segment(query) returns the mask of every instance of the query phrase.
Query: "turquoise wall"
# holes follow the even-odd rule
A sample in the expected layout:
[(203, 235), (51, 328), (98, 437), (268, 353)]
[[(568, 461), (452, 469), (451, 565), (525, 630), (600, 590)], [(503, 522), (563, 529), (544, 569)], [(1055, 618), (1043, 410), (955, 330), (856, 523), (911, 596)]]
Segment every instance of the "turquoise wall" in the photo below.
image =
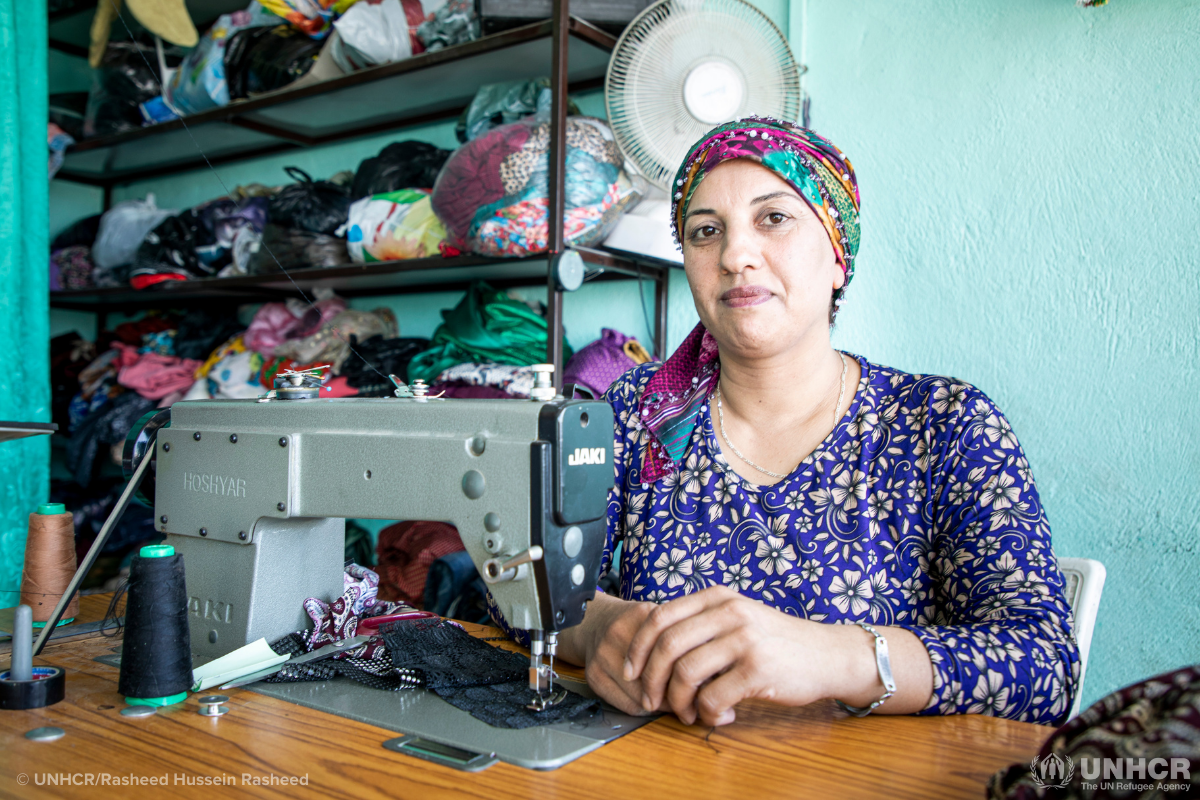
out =
[(1079, 8), (1070, 0), (936, 0), (898, 4), (881, 0), (809, 0), (807, 42), (813, 124), (852, 158), (861, 181), (863, 237), (861, 261), (835, 336), (836, 344), (906, 370), (952, 374), (980, 386), (1006, 411), (1030, 458), (1060, 555), (1097, 558), (1109, 569), (1083, 695), (1085, 704), (1129, 682), (1200, 660), (1200, 424), (1200, 237), (1200, 82), (1200, 4), (1194, 0), (1113, 0), (1104, 8)]

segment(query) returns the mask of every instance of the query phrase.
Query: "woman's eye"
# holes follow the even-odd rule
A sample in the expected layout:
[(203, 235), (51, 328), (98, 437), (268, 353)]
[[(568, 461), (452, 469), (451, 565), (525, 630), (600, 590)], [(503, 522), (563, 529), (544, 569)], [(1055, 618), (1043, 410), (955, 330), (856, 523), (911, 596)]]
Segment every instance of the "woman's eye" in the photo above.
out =
[(780, 212), (773, 212), (766, 215), (766, 220), (769, 224), (776, 225), (780, 225), (787, 219), (786, 215)]
[(707, 225), (702, 225), (694, 229), (691, 235), (691, 239), (706, 239), (716, 235), (717, 234), (717, 230), (715, 226)]

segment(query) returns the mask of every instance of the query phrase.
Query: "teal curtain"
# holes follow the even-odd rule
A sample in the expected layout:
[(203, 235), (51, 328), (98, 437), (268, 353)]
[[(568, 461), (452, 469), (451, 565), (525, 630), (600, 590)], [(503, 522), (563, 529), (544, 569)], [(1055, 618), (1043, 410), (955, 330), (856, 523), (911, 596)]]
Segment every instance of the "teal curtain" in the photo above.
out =
[[(0, 275), (0, 413), (0, 420), (46, 422), (50, 421), (48, 278), (48, 198), (46, 125), (48, 109), (47, 52), (47, 13), (45, 0), (0, 0)], [(48, 498), (50, 437), (40, 436), (0, 443), (0, 608), (15, 605), (23, 560), (28, 514)]]

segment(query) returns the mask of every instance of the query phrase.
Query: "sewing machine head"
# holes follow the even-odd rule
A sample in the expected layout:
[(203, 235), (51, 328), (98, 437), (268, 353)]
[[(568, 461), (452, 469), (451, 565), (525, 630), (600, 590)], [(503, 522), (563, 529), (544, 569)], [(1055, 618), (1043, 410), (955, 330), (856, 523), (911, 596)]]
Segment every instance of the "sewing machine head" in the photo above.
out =
[[(344, 518), (437, 520), (453, 523), (503, 615), (514, 627), (533, 631), (535, 642), (579, 623), (595, 590), (606, 531), (607, 496), (613, 484), (611, 408), (603, 402), (548, 399), (543, 387), (540, 400), (458, 400), (416, 396), (389, 398), (222, 400), (178, 402), (171, 409), (168, 427), (162, 414), (149, 426), (157, 429), (154, 499), (156, 524), (185, 559), (193, 651), (199, 661), (218, 657), (262, 636), (270, 640), (309, 627), (302, 602), (310, 596), (332, 601), (343, 589)], [(146, 441), (148, 431), (133, 431), (130, 442)]]

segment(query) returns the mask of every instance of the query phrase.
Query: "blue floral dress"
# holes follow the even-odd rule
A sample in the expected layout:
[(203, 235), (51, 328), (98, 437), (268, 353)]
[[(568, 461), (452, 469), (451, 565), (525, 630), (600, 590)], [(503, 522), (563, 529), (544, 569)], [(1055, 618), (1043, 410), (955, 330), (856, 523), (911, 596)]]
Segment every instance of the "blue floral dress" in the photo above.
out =
[(912, 375), (858, 359), (863, 373), (850, 409), (823, 443), (784, 479), (771, 486), (754, 485), (732, 471), (721, 451), (705, 401), (679, 468), (652, 484), (639, 475), (650, 434), (640, 423), (637, 410), (642, 391), (661, 363), (644, 364), (619, 379), (604, 396), (614, 409), (616, 487), (610, 496), (607, 544), (601, 573), (609, 571), (617, 551), (620, 595), (629, 600), (664, 602), (720, 583), (788, 614), (827, 623), (863, 621), (911, 630), (926, 646), (934, 668), (934, 692), (923, 714), (978, 713), (1051, 724), (1066, 717), (1078, 677), (1079, 661), (1061, 574), (1051, 547), (1050, 531), (1027, 460), (1006, 418), (980, 390), (952, 378)]

